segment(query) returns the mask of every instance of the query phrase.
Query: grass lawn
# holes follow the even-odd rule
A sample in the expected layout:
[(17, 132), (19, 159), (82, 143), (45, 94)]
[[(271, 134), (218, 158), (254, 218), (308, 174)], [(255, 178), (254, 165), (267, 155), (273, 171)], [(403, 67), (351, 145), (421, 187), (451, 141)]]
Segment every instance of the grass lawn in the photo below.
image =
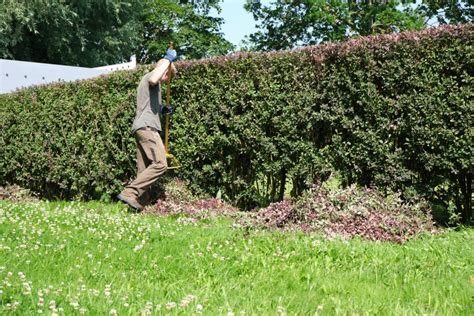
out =
[(474, 228), (464, 228), (458, 231), (447, 231), (435, 236), (423, 235), (402, 245), (384, 242), (374, 242), (356, 239), (350, 241), (324, 240), (321, 236), (260, 231), (246, 232), (225, 218), (210, 219), (196, 224), (184, 218), (161, 217), (128, 213), (121, 204), (79, 203), (27, 203), (15, 204), (0, 201), (0, 314), (31, 315), (41, 314), (78, 315), (153, 315), (157, 314), (253, 315), (474, 315)]

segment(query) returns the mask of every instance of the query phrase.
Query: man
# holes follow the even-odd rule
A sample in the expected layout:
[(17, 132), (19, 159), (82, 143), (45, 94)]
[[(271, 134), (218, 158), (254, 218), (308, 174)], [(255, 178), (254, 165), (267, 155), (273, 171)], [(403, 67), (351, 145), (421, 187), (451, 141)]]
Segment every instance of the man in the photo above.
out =
[(140, 211), (144, 208), (142, 204), (146, 203), (149, 188), (167, 169), (166, 152), (160, 136), (161, 128), (160, 116), (161, 112), (161, 83), (167, 81), (169, 73), (168, 69), (171, 64), (171, 74), (176, 74), (176, 69), (172, 63), (177, 57), (176, 51), (172, 49), (168, 49), (164, 58), (159, 60), (156, 65), (154, 70), (144, 75), (137, 89), (137, 106), (135, 118), (132, 127), (132, 132), (135, 137), (137, 145), (137, 178), (125, 187), (125, 189), (116, 197), (120, 200), (134, 209)]

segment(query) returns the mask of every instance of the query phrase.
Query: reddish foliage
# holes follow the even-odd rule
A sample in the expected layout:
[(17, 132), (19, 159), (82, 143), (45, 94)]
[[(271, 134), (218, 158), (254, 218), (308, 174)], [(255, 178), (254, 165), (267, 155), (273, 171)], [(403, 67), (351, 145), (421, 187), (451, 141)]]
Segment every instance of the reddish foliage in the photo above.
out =
[(322, 232), (329, 238), (336, 236), (347, 238), (358, 236), (371, 240), (383, 240), (401, 243), (421, 232), (435, 232), (435, 228), (427, 205), (422, 201), (405, 202), (397, 195), (385, 197), (379, 192), (369, 189), (360, 189), (354, 186), (338, 191), (330, 191), (320, 187), (314, 189), (298, 200), (287, 200), (272, 204), (267, 207), (256, 212), (249, 213), (241, 219), (241, 224), (245, 227), (275, 228), (287, 230), (301, 230), (307, 232)]
[(398, 33), (383, 34), (359, 37), (339, 43), (331, 42), (317, 45), (307, 46), (289, 51), (251, 52), (236, 52), (228, 55), (208, 58), (198, 60), (180, 61), (176, 63), (179, 69), (185, 69), (196, 65), (221, 64), (231, 60), (236, 60), (250, 58), (270, 58), (287, 55), (289, 53), (304, 53), (309, 54), (314, 62), (318, 64), (323, 63), (326, 58), (333, 56), (340, 56), (357, 50), (363, 48), (375, 51), (389, 51), (393, 45), (401, 43), (422, 43), (423, 40), (431, 40), (442, 37), (458, 36), (463, 33), (464, 29), (472, 28), (474, 24), (463, 24), (459, 25), (445, 25), (422, 30), (406, 31)]
[(208, 218), (212, 216), (223, 215), (232, 215), (238, 210), (221, 200), (216, 198), (204, 198), (195, 196), (186, 188), (186, 183), (180, 180), (174, 180), (166, 185), (165, 190), (164, 197), (158, 199), (155, 205), (146, 209), (144, 213), (153, 213), (161, 215), (187, 215), (199, 219)]

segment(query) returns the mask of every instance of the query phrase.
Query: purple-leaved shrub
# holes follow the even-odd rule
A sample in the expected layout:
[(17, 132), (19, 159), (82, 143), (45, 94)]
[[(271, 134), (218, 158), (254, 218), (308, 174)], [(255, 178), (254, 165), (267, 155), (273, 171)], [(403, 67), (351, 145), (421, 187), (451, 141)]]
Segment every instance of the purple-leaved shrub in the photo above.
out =
[(0, 200), (6, 200), (12, 202), (34, 202), (39, 200), (38, 194), (35, 193), (28, 189), (20, 187), (21, 186), (15, 185), (4, 186), (0, 186)]
[(271, 204), (265, 208), (245, 214), (239, 221), (242, 226), (248, 228), (261, 228), (289, 230), (301, 230), (305, 232), (321, 232), (328, 238), (339, 236), (346, 239), (358, 236), (371, 240), (381, 240), (401, 243), (421, 232), (437, 232), (434, 224), (427, 203), (422, 200), (403, 201), (398, 194), (386, 196), (375, 190), (353, 186), (343, 189), (329, 190), (321, 186), (316, 186), (301, 197), (295, 200), (286, 200)]
[(189, 216), (192, 222), (218, 216), (229, 216), (234, 214), (239, 210), (219, 199), (194, 195), (187, 187), (186, 182), (175, 178), (164, 185), (164, 194), (157, 200), (155, 204), (145, 209), (144, 213), (152, 213), (160, 215), (182, 215)]

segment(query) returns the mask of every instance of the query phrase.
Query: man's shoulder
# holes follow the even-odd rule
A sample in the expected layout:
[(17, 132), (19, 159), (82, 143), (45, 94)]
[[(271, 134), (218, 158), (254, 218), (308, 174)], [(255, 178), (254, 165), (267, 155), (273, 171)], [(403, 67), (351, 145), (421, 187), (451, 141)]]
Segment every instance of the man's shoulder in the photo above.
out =
[(141, 81), (142, 79), (142, 81), (146, 79), (146, 80), (152, 75), (153, 71), (149, 71), (151, 72), (148, 72), (143, 75)]
[(147, 72), (149, 73), (144, 74), (141, 79), (139, 84), (139, 88), (141, 86), (148, 86), (148, 80), (151, 75), (152, 72)]

